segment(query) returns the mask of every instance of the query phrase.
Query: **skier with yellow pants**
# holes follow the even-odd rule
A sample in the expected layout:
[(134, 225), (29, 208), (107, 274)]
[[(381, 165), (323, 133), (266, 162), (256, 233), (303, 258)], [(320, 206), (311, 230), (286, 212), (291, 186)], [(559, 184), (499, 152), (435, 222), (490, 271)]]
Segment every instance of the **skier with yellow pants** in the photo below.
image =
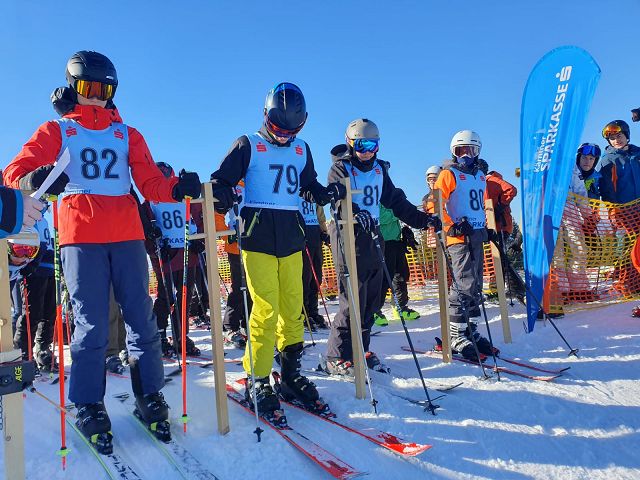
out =
[(280, 403), (269, 382), (269, 377), (273, 363), (274, 344), (280, 353), (282, 394), (295, 397), (309, 407), (316, 407), (319, 397), (315, 385), (299, 373), (303, 346), (303, 319), (302, 252), (305, 243), (304, 230), (305, 223), (298, 210), (299, 196), (321, 205), (343, 198), (346, 193), (343, 184), (335, 183), (325, 187), (318, 182), (310, 149), (297, 135), (304, 126), (307, 116), (305, 99), (300, 89), (292, 83), (280, 83), (269, 92), (265, 101), (263, 126), (258, 132), (238, 137), (216, 172), (211, 175), (217, 211), (224, 212), (233, 207), (237, 201), (233, 188), (243, 178), (245, 182), (243, 205), (240, 214), (244, 227), (239, 243), (246, 273), (247, 286), (254, 303), (249, 319), (249, 338), (243, 364), (248, 376), (245, 394), (247, 401), (253, 403), (253, 387), (259, 413), (267, 413), (280, 408)]

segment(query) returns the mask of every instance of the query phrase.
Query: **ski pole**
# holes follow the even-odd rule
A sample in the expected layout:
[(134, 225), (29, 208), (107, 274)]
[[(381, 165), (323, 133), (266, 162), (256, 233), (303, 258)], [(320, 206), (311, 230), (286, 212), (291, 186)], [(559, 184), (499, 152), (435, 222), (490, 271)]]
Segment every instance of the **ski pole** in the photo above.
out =
[[(431, 399), (417, 357), (410, 334), (407, 327), (406, 322), (403, 316), (399, 315), (405, 334), (411, 350), (412, 354), (427, 400), (427, 404), (424, 408), (425, 411), (429, 411), (432, 415), (436, 415), (435, 410), (440, 407), (434, 404)], [(379, 235), (376, 226), (371, 233), (385, 277), (389, 285), (392, 285), (392, 280), (385, 261), (384, 254), (379, 239)], [(392, 296), (395, 306), (399, 313), (402, 311), (394, 289), (391, 287)]]
[(303, 302), (302, 306), (305, 320), (307, 325), (312, 343), (312, 346), (315, 347), (316, 345), (313, 336), (310, 322), (308, 314)]
[(242, 244), (241, 237), (242, 239), (241, 219), (239, 213), (238, 201), (234, 198), (233, 208), (235, 219), (235, 225), (239, 254), (241, 277), (241, 289), (243, 296), (243, 301), (245, 314), (247, 335), (247, 348), (249, 356), (251, 383), (251, 393), (253, 401), (256, 423), (256, 428), (254, 431), (257, 437), (257, 441), (261, 442), (261, 435), (263, 431), (260, 427), (257, 400), (257, 395), (255, 385), (255, 372), (253, 358), (252, 341), (247, 294), (247, 282), (244, 264)]
[(484, 296), (482, 292), (480, 292), (480, 298), (483, 314), (488, 335), (494, 364), (494, 371), (496, 372), (498, 381), (501, 381), (499, 368), (498, 367), (497, 362), (494, 345), (493, 343), (492, 336), (489, 324), (485, 306)]
[[(338, 222), (339, 218), (335, 199), (331, 198), (331, 208), (332, 214), (337, 223), (335, 224), (339, 250), (343, 266), (343, 279), (346, 286), (346, 292), (354, 312), (356, 310), (354, 293), (350, 281), (350, 274), (347, 262), (342, 235), (340, 231), (341, 226)], [(370, 377), (367, 366), (365, 364), (365, 375), (370, 394), (372, 406), (375, 414), (377, 414), (377, 401), (374, 396)], [(360, 341), (358, 346), (361, 350), (363, 361), (366, 361), (366, 353), (361, 335), (356, 335)]]
[(32, 335), (29, 308), (28, 295), (27, 278), (25, 276), (23, 279), (23, 299), (25, 314), (26, 324), (27, 330), (28, 352), (28, 360), (32, 362), (33, 358)]
[(320, 282), (313, 264), (309, 249), (305, 243), (305, 247), (306, 253), (308, 258), (312, 273), (319, 291), (325, 312), (329, 326), (331, 327), (332, 325), (328, 310), (322, 290)]
[[(524, 281), (522, 281), (522, 285), (524, 288), (526, 293), (534, 300), (538, 307), (542, 312), (545, 319), (549, 321), (558, 334), (570, 350), (568, 356), (575, 356), (577, 359), (578, 355), (579, 349), (573, 349), (562, 333), (551, 318), (545, 311), (540, 301), (533, 293)], [(513, 269), (513, 267), (509, 260), (505, 254), (505, 258), (510, 268)], [(517, 278), (521, 280), (519, 276)], [(498, 247), (499, 251), (501, 249)]]
[(187, 383), (186, 343), (187, 321), (188, 312), (187, 309), (187, 290), (188, 274), (189, 238), (191, 222), (187, 220), (190, 218), (191, 196), (185, 196), (185, 207), (186, 213), (184, 217), (185, 223), (183, 257), (183, 263), (182, 304), (181, 335), (182, 380), (183, 412), (182, 418), (184, 434), (187, 430), (187, 423), (189, 420), (187, 413), (187, 390), (186, 392)]
[(476, 340), (472, 334), (472, 330), (468, 308), (459, 286), (455, 277), (452, 262), (448, 255), (445, 247), (446, 243), (444, 235), (444, 230), (440, 230), (436, 235), (444, 254), (445, 261), (451, 275), (452, 285), (457, 294), (463, 311), (463, 315), (466, 321), (469, 331), (472, 343), (478, 360), (478, 364), (482, 370), (483, 378), (484, 379), (490, 378), (486, 372), (478, 349)]
[(58, 230), (58, 210), (57, 199), (53, 199), (53, 206), (54, 236), (54, 268), (56, 295), (56, 329), (58, 340), (58, 352), (59, 386), (60, 408), (61, 446), (57, 454), (61, 456), (62, 470), (66, 470), (66, 457), (70, 451), (66, 448), (65, 395), (64, 356), (64, 343), (63, 338), (62, 315), (61, 288), (61, 271), (60, 250)]

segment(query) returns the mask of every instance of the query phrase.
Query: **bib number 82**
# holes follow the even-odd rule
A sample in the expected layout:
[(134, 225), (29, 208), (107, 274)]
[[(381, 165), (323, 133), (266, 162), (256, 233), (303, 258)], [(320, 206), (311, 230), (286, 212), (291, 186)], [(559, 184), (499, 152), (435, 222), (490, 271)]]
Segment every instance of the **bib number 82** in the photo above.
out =
[(117, 155), (115, 151), (111, 149), (103, 149), (100, 156), (102, 160), (108, 160), (106, 167), (102, 173), (101, 168), (98, 162), (98, 154), (96, 150), (92, 148), (86, 148), (82, 150), (80, 155), (82, 163), (81, 170), (82, 176), (87, 179), (97, 179), (103, 174), (103, 178), (108, 179), (118, 179), (120, 175), (111, 172), (117, 161)]

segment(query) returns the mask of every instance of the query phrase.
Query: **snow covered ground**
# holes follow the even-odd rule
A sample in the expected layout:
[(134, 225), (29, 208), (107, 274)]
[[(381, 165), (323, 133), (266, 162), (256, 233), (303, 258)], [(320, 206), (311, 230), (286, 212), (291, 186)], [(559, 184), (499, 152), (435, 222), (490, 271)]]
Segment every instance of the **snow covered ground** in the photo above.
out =
[[(550, 383), (503, 375), (501, 380), (480, 380), (479, 367), (456, 362), (446, 366), (439, 359), (424, 355), (418, 356), (425, 376), (431, 382), (465, 383), (436, 402), (442, 406), (433, 417), (417, 406), (390, 395), (385, 387), (375, 388), (380, 413), (374, 416), (368, 401), (355, 400), (353, 384), (319, 376), (311, 376), (338, 416), (396, 434), (407, 440), (431, 444), (433, 448), (414, 458), (404, 459), (350, 433), (301, 412), (286, 410), (290, 424), (370, 478), (383, 480), (435, 478), (440, 479), (640, 479), (640, 320), (630, 317), (631, 304), (621, 304), (566, 316), (556, 322), (570, 342), (580, 350), (580, 359), (567, 358), (565, 346), (550, 325), (538, 324), (534, 334), (524, 334), (521, 325), (524, 318), (522, 306), (509, 307), (514, 343), (503, 346), (497, 306), (488, 305), (494, 339), (505, 355), (553, 368), (572, 367), (564, 376)], [(328, 476), (271, 430), (266, 429), (261, 443), (256, 443), (254, 419), (234, 403), (229, 404), (231, 432), (222, 438), (216, 432), (212, 371), (194, 365), (188, 369), (190, 422), (185, 436), (180, 425), (181, 395), (179, 376), (163, 390), (171, 407), (174, 437), (221, 479), (322, 479)], [(56, 452), (60, 445), (59, 416), (54, 408), (36, 395), (27, 392), (25, 403), (25, 426), (28, 479), (84, 479), (105, 478), (104, 472), (74, 431), (67, 430), (67, 446), (71, 449), (66, 472), (62, 472)], [(114, 446), (143, 478), (156, 480), (180, 478), (127, 412), (128, 408), (112, 396), (130, 390), (129, 380), (108, 376), (106, 404), (113, 424)], [(372, 339), (372, 348), (394, 373), (409, 379), (395, 381), (395, 392), (418, 399), (424, 398), (411, 355), (400, 348), (407, 343), (399, 322), (393, 322)], [(409, 325), (416, 348), (429, 350), (440, 330), (435, 299), (412, 304), (423, 316)], [(327, 334), (317, 333), (315, 337), (316, 346), (307, 349), (303, 367), (312, 369), (325, 349)], [(203, 351), (210, 348), (208, 331), (193, 331), (193, 336)], [(58, 387), (37, 381), (37, 390), (56, 400)], [(242, 372), (238, 365), (227, 364), (228, 376)], [(229, 350), (227, 357), (238, 357), (241, 352)]]

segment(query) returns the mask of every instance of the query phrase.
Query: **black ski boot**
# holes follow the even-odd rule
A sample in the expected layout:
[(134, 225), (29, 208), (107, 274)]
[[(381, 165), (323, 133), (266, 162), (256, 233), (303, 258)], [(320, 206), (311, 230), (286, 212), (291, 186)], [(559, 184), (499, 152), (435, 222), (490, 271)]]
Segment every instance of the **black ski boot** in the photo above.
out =
[[(255, 378), (256, 401), (258, 409), (258, 413), (261, 415), (271, 415), (276, 411), (281, 409), (280, 403), (278, 397), (274, 392), (269, 381), (269, 377)], [(252, 384), (251, 377), (246, 379), (245, 398), (252, 408), (254, 405), (252, 391)]]
[[(34, 359), (37, 367), (39, 371), (43, 372), (52, 373), (58, 373), (58, 366), (57, 362), (54, 358), (52, 353), (50, 349), (46, 348), (47, 349), (37, 350), (34, 353)], [(52, 360), (53, 362), (53, 369), (52, 366)]]
[(134, 413), (154, 434), (161, 442), (169, 442), (171, 439), (170, 424), (168, 420), (168, 412), (169, 408), (161, 392), (140, 396), (136, 396), (136, 406)]
[(226, 330), (223, 334), (224, 342), (225, 346), (232, 346), (238, 349), (244, 349), (246, 346), (246, 338), (240, 330)]
[(88, 439), (91, 444), (100, 454), (109, 455), (113, 453), (113, 449), (111, 427), (111, 423), (103, 402), (99, 402), (88, 404), (77, 404), (77, 410), (76, 425), (82, 434)]
[(324, 330), (329, 328), (324, 317), (324, 316), (321, 315), (317, 313), (315, 314), (310, 316), (310, 322), (315, 325), (318, 329), (322, 329)]
[(471, 320), (471, 326), (473, 338), (475, 339), (479, 352), (484, 355), (491, 356), (494, 354), (499, 357), (500, 350), (493, 346), (493, 351), (492, 349), (491, 342), (486, 338), (481, 335), (477, 329), (477, 324)]
[(390, 373), (390, 369), (380, 361), (379, 357), (373, 352), (370, 351), (365, 353), (365, 360), (369, 369), (379, 372), (384, 373)]
[(285, 400), (297, 399), (306, 409), (318, 412), (324, 412), (329, 410), (328, 405), (321, 399), (314, 383), (300, 374), (301, 363), (301, 359), (303, 352), (303, 343), (298, 343), (285, 347), (280, 353), (281, 376), (280, 393)]
[(161, 348), (163, 357), (170, 358), (176, 354), (174, 347), (166, 336), (162, 336), (161, 339)]
[(106, 370), (107, 372), (119, 375), (123, 373), (125, 368), (119, 356), (111, 355), (106, 358), (105, 362)]
[(450, 343), (452, 352), (456, 352), (464, 358), (471, 361), (476, 362), (480, 361), (477, 355), (473, 344), (470, 338), (468, 329), (466, 323), (450, 322), (451, 341)]

